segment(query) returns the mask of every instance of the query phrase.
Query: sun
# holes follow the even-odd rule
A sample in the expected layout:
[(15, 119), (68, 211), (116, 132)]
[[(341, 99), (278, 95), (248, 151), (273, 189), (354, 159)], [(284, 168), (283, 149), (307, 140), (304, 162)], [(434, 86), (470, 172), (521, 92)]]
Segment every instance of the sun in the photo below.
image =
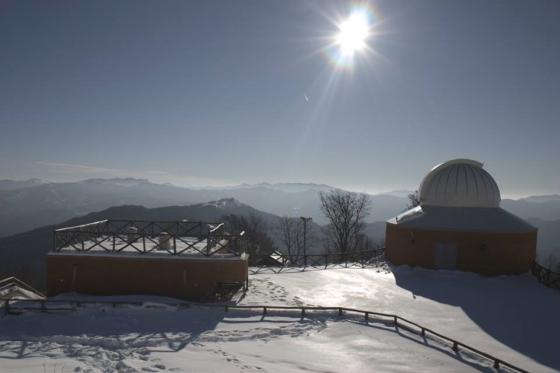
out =
[(364, 63), (370, 65), (374, 62), (373, 59), (380, 56), (379, 52), (375, 50), (374, 45), (376, 40), (382, 33), (380, 29), (382, 23), (382, 19), (378, 10), (369, 3), (357, 3), (349, 9), (344, 15), (339, 13), (327, 18), (333, 27), (330, 30), (323, 40), (327, 41), (322, 49), (327, 57), (334, 66), (338, 69), (350, 71), (354, 71), (357, 66)]
[(367, 12), (364, 10), (357, 10), (352, 12), (349, 17), (338, 25), (339, 31), (335, 38), (335, 43), (339, 48), (342, 56), (352, 56), (355, 52), (363, 50), (366, 46), (366, 42), (370, 34), (370, 26)]

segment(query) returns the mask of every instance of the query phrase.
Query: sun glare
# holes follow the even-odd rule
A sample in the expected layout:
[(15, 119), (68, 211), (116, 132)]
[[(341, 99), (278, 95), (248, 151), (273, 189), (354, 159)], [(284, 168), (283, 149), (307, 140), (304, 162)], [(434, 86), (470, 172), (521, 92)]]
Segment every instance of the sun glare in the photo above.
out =
[(366, 45), (366, 41), (369, 35), (369, 24), (368, 17), (365, 11), (354, 11), (349, 17), (349, 18), (338, 25), (339, 31), (336, 37), (336, 43), (339, 47), (342, 55), (345, 56), (353, 55), (357, 51), (363, 50)]
[(346, 18), (339, 18), (339, 22), (333, 22), (337, 29), (336, 33), (331, 37), (331, 43), (327, 49), (329, 56), (336, 66), (344, 68), (352, 68), (359, 54), (366, 54), (372, 50), (368, 44), (368, 40), (373, 34), (374, 25), (372, 25), (372, 21), (377, 19), (376, 14), (371, 6), (355, 6)]

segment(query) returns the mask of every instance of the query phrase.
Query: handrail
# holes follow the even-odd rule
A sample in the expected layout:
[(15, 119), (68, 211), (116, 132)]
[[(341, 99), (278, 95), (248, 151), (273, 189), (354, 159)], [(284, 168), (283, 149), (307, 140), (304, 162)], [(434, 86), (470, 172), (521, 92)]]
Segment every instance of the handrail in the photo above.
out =
[[(344, 307), (328, 306), (299, 306), (255, 305), (236, 305), (212, 303), (178, 302), (176, 303), (168, 302), (155, 302), (158, 304), (175, 307), (189, 307), (193, 305), (200, 307), (219, 308), (223, 308), (225, 312), (236, 309), (243, 310), (260, 310), (263, 316), (267, 315), (269, 311), (279, 310), (281, 311), (292, 310), (296, 310), (300, 312), (302, 319), (308, 315), (305, 311), (336, 311), (339, 317), (345, 316), (345, 313), (354, 313), (363, 314), (366, 324), (369, 324), (371, 315), (391, 319), (395, 328), (404, 328), (411, 332), (425, 337), (431, 334), (450, 344), (453, 351), (457, 352), (462, 349), (480, 356), (492, 362), (495, 369), (502, 367), (506, 367), (516, 372), (527, 373), (529, 372), (521, 368), (483, 351), (435, 331), (422, 325), (395, 314), (387, 313)], [(97, 301), (65, 300), (39, 300), (17, 299), (12, 299), (8, 300), (4, 300), (4, 315), (12, 313), (12, 310), (39, 310), (44, 313), (50, 310), (47, 308), (48, 303), (61, 304), (75, 304), (77, 308), (84, 304), (95, 304), (110, 305), (115, 308), (118, 305), (132, 305), (141, 306), (145, 302), (117, 301)], [(40, 303), (40, 308), (20, 307), (9, 305), (13, 302), (23, 302)], [(405, 324), (414, 325), (419, 331), (414, 330)], [(68, 310), (66, 309), (50, 309), (53, 310)]]
[(110, 220), (104, 219), (106, 220), (102, 220), (88, 223), (74, 226), (59, 228), (60, 229), (55, 229), (55, 232), (62, 232), (66, 231), (75, 230), (82, 228), (90, 227), (91, 226), (95, 226), (101, 224), (106, 223)]
[(74, 226), (66, 227), (55, 229), (55, 231), (61, 231), (84, 227), (91, 226), (103, 223), (111, 222), (116, 223), (125, 223), (129, 222), (142, 223), (159, 223), (163, 224), (184, 223), (189, 223), (193, 224), (200, 223), (212, 225), (218, 225), (224, 223), (214, 222), (204, 222), (184, 220), (156, 220), (134, 219), (106, 219)]
[[(210, 229), (209, 233), (212, 233), (221, 229), (223, 229), (224, 225), (224, 223), (220, 223), (215, 226), (213, 227), (215, 228)], [(211, 223), (208, 225), (212, 226), (213, 224)]]

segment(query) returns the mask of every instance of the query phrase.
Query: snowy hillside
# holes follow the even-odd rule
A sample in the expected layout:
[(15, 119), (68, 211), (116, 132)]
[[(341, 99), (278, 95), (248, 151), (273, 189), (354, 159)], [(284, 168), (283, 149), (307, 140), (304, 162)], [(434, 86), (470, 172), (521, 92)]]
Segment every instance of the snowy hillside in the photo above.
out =
[[(269, 313), (266, 317), (254, 312), (192, 307), (178, 309), (157, 304), (158, 298), (131, 297), (154, 302), (138, 306), (82, 306), (76, 311), (49, 314), (33, 313), (0, 317), (0, 367), (3, 372), (121, 371), (254, 372), (363, 372), (367, 371), (396, 372), (438, 371), (443, 372), (494, 371), (489, 363), (462, 352), (456, 354), (449, 348), (392, 326), (378, 323), (365, 324), (362, 319), (342, 318), (321, 314), (302, 319), (296, 314)], [(397, 268), (394, 274), (371, 269), (346, 269), (251, 275), (249, 292), (241, 299), (240, 304), (301, 305), (334, 305), (397, 313), (533, 372), (551, 372), (560, 369), (560, 360), (554, 339), (559, 333), (560, 293), (539, 285), (530, 275), (488, 278), (468, 273)]]

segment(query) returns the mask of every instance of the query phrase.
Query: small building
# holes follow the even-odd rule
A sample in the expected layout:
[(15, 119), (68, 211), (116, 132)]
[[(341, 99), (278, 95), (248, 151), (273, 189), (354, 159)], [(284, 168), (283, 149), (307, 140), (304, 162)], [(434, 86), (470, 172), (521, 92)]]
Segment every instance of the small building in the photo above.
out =
[(44, 295), (40, 292), (31, 286), (24, 282), (14, 277), (11, 277), (0, 280), (0, 300), (9, 300), (13, 299), (24, 300), (28, 300), (43, 299)]
[(257, 259), (256, 264), (258, 266), (277, 267), (281, 267), (285, 266), (289, 263), (289, 259), (287, 255), (282, 253), (278, 250), (274, 250), (267, 255), (264, 255)]
[(419, 205), (387, 221), (386, 226), (386, 258), (395, 265), (404, 264), (439, 269), (456, 269), (490, 275), (523, 273), (530, 270), (536, 254), (537, 229), (518, 217), (500, 208), (501, 198), (499, 188), (490, 174), (484, 170), (481, 162), (465, 159), (456, 159), (437, 165), (425, 176), (420, 185), (418, 193)]
[(197, 301), (215, 299), (221, 290), (237, 285), (246, 289), (248, 278), (248, 261), (239, 244), (244, 232), (235, 235), (224, 231), (224, 224), (183, 221), (170, 222), (146, 221), (105, 220), (77, 226), (59, 229), (54, 232), (54, 250), (47, 255), (47, 296), (71, 292), (96, 295), (114, 295), (147, 294), (165, 296)]

